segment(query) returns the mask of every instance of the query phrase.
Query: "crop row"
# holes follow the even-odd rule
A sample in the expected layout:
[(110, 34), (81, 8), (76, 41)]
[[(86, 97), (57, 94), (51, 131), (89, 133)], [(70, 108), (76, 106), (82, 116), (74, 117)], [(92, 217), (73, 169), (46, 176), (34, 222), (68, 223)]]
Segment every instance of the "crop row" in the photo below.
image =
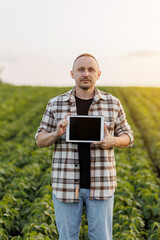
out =
[[(117, 169), (118, 179), (118, 185), (116, 193), (117, 202), (115, 198), (115, 215), (114, 233), (115, 239), (159, 239), (160, 235), (160, 199), (159, 186), (160, 182), (158, 178), (156, 173), (154, 173), (154, 166), (152, 162), (149, 158), (145, 147), (139, 131), (134, 124), (132, 117), (130, 114), (130, 106), (128, 106), (128, 101), (124, 101), (124, 94), (121, 93), (121, 88), (111, 88), (112, 93), (120, 99), (124, 107), (127, 114), (127, 118), (134, 132), (135, 142), (133, 148), (121, 149), (116, 149), (118, 154), (116, 154)], [(133, 223), (128, 233), (128, 235), (125, 229), (131, 220), (132, 219)], [(129, 207), (130, 214), (126, 212), (125, 214), (125, 205)], [(124, 222), (123, 225), (119, 218), (124, 214), (122, 218)], [(116, 205), (117, 203), (119, 207), (119, 211), (117, 211)], [(117, 214), (120, 214), (117, 220)], [(121, 202), (121, 197), (124, 202)], [(129, 93), (127, 91), (127, 96)], [(116, 220), (118, 223), (116, 225)]]
[[(160, 113), (160, 106), (154, 104), (155, 100), (158, 104), (158, 100), (160, 103), (160, 89), (159, 92), (159, 96), (154, 96), (154, 102), (152, 102), (152, 98), (147, 97), (145, 92), (144, 90), (145, 95), (144, 96), (140, 94), (136, 88), (131, 89), (125, 88), (121, 88), (121, 93), (128, 105), (133, 119), (141, 134), (141, 136), (144, 141), (145, 145), (152, 160), (156, 167), (157, 171), (160, 177), (160, 133), (159, 135), (160, 129), (159, 121)], [(149, 92), (148, 92), (147, 96), (150, 96)]]
[[(36, 95), (32, 93), (34, 96), (27, 94), (23, 96), (25, 103), (28, 103), (28, 99), (35, 99), (34, 104), (26, 104), (25, 110), (23, 104), (18, 105), (21, 116), (17, 115), (17, 120), (14, 114), (13, 122), (8, 121), (6, 129), (1, 134), (1, 145), (0, 149), (1, 155), (1, 160), (0, 177), (1, 181), (0, 222), (0, 239), (36, 239), (34, 229), (38, 230), (41, 229), (42, 233), (38, 234), (41, 239), (51, 239), (57, 232), (54, 221), (54, 211), (51, 196), (51, 157), (52, 153), (50, 149), (37, 149), (34, 138), (35, 132), (39, 124), (43, 112), (44, 112), (47, 101), (50, 97), (43, 94), (43, 100), (42, 97), (42, 90), (39, 94), (39, 88)], [(7, 108), (3, 108), (4, 117), (8, 110), (4, 99), (2, 104)], [(12, 101), (16, 104), (14, 96), (10, 102)], [(49, 234), (44, 238), (43, 233)]]

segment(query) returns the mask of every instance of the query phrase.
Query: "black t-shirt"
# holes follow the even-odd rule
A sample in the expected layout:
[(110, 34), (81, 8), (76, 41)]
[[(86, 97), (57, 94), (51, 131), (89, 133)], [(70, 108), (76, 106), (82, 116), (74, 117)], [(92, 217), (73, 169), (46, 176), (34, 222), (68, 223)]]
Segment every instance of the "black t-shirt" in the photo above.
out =
[[(80, 166), (80, 188), (85, 188), (89, 189), (90, 187), (90, 143), (78, 143), (79, 160)], [(88, 115), (88, 111), (91, 104), (93, 100), (93, 98), (88, 100), (81, 99), (77, 97), (76, 97), (77, 115)]]

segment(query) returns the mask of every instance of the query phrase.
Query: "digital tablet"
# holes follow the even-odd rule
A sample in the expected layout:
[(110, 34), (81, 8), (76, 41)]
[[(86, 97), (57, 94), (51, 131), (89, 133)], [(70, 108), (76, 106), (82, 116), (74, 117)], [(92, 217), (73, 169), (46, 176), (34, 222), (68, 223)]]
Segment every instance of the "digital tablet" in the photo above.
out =
[(67, 115), (68, 123), (66, 130), (66, 141), (69, 142), (94, 142), (102, 140), (104, 136), (104, 117), (102, 116), (76, 115), (69, 115), (68, 117)]

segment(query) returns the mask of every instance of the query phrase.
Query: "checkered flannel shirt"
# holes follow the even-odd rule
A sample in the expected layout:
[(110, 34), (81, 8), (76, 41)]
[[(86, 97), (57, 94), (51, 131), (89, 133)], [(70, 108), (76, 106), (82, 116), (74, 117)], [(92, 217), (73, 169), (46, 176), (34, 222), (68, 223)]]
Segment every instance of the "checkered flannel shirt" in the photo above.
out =
[[(78, 151), (78, 144), (74, 143), (66, 142), (66, 134), (64, 134), (55, 142), (52, 160), (52, 184), (53, 192), (59, 200), (66, 202), (78, 202), (79, 197), (76, 193), (80, 183), (80, 169)], [(97, 146), (90, 144), (91, 161), (90, 168), (90, 199), (96, 199), (105, 200), (112, 196), (117, 185), (114, 149), (104, 150)], [(108, 93), (103, 92), (95, 88), (95, 95), (92, 103), (88, 111), (88, 115), (103, 115), (110, 135), (119, 136), (122, 134), (127, 134), (130, 138), (130, 144), (127, 146), (132, 146), (133, 142), (133, 133), (126, 119), (124, 110), (119, 100), (115, 97)], [(75, 95), (75, 87), (68, 92), (54, 98), (49, 101), (39, 127), (35, 136), (35, 139), (41, 131), (45, 130), (48, 132), (56, 131), (57, 123), (69, 113), (77, 115)]]

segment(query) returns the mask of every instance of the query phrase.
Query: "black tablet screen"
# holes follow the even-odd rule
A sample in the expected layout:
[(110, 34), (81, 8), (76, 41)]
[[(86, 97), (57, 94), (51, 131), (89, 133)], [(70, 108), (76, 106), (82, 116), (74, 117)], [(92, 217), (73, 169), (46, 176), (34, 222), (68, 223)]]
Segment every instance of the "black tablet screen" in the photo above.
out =
[(92, 118), (86, 117), (88, 118), (78, 117), (71, 117), (70, 120), (70, 140), (77, 140), (94, 141), (100, 141), (100, 137), (101, 123), (101, 119), (99, 118)]

